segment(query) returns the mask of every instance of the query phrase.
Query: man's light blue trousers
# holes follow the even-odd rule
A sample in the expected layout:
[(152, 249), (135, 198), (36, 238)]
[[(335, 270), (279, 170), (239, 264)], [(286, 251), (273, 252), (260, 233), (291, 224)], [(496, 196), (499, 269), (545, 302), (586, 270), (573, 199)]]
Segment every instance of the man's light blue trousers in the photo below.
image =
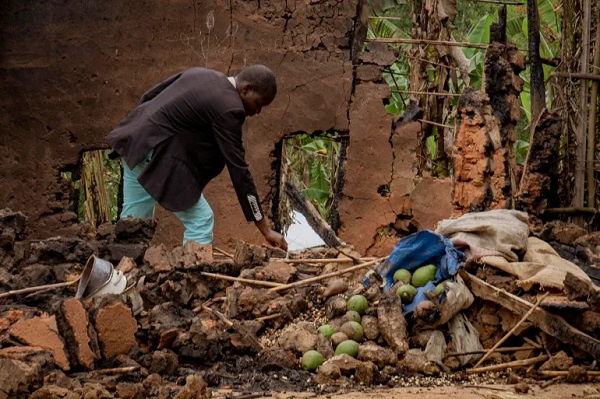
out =
[[(122, 162), (123, 168), (123, 208), (120, 217), (123, 218), (130, 216), (140, 218), (153, 218), (155, 206), (157, 202), (147, 192), (137, 180), (146, 165), (150, 160), (152, 152), (146, 158), (132, 169), (129, 168), (125, 162)], [(175, 214), (181, 221), (185, 228), (183, 243), (192, 240), (202, 244), (212, 243), (213, 239), (214, 218), (212, 209), (202, 194), (200, 198), (195, 205), (188, 209), (183, 211), (175, 212)]]

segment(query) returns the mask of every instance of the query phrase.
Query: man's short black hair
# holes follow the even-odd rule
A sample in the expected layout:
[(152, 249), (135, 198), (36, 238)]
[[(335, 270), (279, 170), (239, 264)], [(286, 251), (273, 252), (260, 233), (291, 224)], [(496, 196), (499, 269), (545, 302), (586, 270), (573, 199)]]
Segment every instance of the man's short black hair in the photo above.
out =
[(256, 90), (258, 92), (262, 94), (270, 94), (274, 97), (277, 91), (276, 79), (274, 74), (271, 69), (270, 69), (264, 65), (258, 64), (245, 67), (236, 77), (237, 82), (245, 82), (251, 84)]

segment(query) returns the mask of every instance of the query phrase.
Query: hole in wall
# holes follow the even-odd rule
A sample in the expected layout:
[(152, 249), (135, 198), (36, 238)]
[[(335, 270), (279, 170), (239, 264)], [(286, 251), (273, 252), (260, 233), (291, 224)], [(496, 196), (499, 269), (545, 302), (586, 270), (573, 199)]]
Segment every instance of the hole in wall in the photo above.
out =
[(108, 222), (116, 221), (120, 212), (121, 202), (121, 166), (119, 160), (113, 160), (108, 157), (110, 150), (106, 149), (85, 151), (81, 155), (78, 165), (63, 168), (60, 172), (60, 176), (67, 183), (69, 195), (69, 210), (76, 213), (80, 222), (88, 222), (95, 226)]
[(292, 183), (312, 203), (323, 219), (336, 231), (339, 226), (339, 217), (337, 209), (343, 181), (343, 163), (348, 143), (348, 132), (326, 131), (316, 131), (311, 134), (304, 132), (296, 132), (285, 136), (276, 146), (275, 152), (276, 158), (275, 170), (277, 175), (276, 190), (273, 202), (273, 211), (275, 227), (285, 235), (290, 250), (307, 248), (325, 244), (310, 226), (303, 215), (294, 209), (284, 189), (286, 182)]

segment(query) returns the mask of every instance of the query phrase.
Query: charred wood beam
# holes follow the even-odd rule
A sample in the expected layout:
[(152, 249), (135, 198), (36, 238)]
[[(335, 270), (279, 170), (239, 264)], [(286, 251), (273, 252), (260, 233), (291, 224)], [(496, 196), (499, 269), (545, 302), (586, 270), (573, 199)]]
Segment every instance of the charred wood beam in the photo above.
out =
[[(527, 6), (528, 28), (528, 39), (529, 59), (531, 79), (531, 121), (536, 120), (545, 106), (545, 89), (544, 76), (540, 54), (540, 26), (538, 5), (536, 0), (527, 0)], [(535, 128), (532, 123), (530, 134), (533, 134)]]
[(549, 208), (545, 209), (543, 213), (556, 214), (590, 214), (594, 215), (598, 213), (598, 209), (591, 207), (565, 207), (561, 208)]
[[(536, 326), (546, 333), (556, 338), (567, 345), (572, 345), (593, 356), (596, 360), (600, 360), (600, 341), (580, 331), (565, 321), (562, 317), (555, 315), (540, 308), (536, 308), (531, 314), (529, 318), (532, 322)], [(473, 294), (479, 298), (498, 304), (516, 314), (520, 316), (526, 314), (534, 305), (502, 289), (495, 287), (476, 277), (462, 270), (459, 273)]]
[(494, 42), (498, 42), (506, 45), (507, 39), (506, 29), (507, 25), (507, 9), (505, 4), (503, 7), (498, 10), (498, 22), (494, 22), (490, 27), (490, 43)]

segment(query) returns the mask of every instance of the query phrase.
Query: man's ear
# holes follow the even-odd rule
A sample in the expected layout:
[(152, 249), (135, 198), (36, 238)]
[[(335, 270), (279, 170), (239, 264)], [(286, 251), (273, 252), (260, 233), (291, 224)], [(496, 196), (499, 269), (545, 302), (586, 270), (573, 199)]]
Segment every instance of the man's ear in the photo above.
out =
[(253, 90), (252, 84), (245, 82), (243, 83), (242, 83), (240, 91), (242, 94), (246, 95), (251, 91)]

